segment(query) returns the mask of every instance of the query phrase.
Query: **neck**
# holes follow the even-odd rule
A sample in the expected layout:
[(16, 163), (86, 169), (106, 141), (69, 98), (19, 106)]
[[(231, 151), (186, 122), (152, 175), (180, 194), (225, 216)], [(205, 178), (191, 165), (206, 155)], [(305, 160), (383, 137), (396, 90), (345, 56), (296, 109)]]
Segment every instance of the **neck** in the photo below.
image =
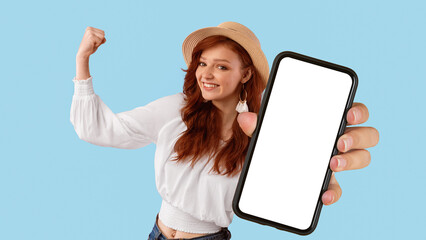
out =
[(238, 112), (235, 109), (237, 104), (239, 100), (240, 99), (236, 98), (225, 102), (219, 101), (215, 101), (213, 100), (212, 102), (220, 111), (222, 118), (222, 128), (223, 128), (225, 132), (229, 131), (232, 127), (234, 121), (237, 116)]

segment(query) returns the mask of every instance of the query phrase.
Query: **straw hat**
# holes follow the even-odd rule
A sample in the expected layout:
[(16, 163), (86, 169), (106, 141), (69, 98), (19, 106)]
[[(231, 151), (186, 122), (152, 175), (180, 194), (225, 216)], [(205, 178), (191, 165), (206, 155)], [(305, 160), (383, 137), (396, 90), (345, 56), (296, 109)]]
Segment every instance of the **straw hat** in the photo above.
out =
[(202, 40), (208, 37), (215, 35), (221, 35), (229, 38), (233, 40), (242, 46), (249, 54), (252, 60), (255, 67), (260, 74), (261, 78), (266, 86), (268, 80), (269, 74), (269, 66), (266, 57), (261, 49), (260, 42), (252, 31), (243, 25), (235, 22), (225, 22), (220, 24), (216, 27), (209, 27), (200, 29), (193, 32), (184, 40), (182, 48), (183, 53), (185, 61), (188, 67), (192, 59), (192, 52), (196, 45)]

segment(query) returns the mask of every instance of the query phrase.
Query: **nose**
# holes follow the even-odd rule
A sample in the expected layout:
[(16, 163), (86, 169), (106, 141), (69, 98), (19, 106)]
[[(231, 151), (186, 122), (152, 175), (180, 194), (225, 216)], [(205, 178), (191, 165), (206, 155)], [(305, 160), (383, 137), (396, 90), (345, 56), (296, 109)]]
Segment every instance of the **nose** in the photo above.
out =
[(213, 72), (213, 67), (207, 66), (206, 66), (203, 68), (202, 77), (206, 79), (210, 79), (214, 77)]

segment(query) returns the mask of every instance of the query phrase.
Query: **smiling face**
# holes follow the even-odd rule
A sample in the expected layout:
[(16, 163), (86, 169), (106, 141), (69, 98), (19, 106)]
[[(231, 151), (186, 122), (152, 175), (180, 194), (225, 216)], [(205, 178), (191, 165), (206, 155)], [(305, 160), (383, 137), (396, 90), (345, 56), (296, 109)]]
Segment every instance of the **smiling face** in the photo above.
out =
[(198, 85), (201, 89), (202, 95), (205, 100), (210, 100), (217, 106), (219, 105), (224, 106), (224, 104), (231, 104), (236, 105), (239, 99), (239, 94), (241, 90), (241, 85), (250, 79), (244, 75), (244, 69), (242, 69), (242, 64), (238, 55), (223, 44), (220, 44), (204, 50), (201, 55), (199, 63), (195, 73)]

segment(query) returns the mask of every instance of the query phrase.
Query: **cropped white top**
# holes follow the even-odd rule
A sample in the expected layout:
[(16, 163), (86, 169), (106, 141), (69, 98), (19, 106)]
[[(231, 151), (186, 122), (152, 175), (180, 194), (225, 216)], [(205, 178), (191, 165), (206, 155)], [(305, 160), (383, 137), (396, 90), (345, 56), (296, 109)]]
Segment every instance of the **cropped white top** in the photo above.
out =
[(125, 149), (137, 149), (152, 143), (156, 144), (155, 161), (155, 180), (157, 189), (163, 200), (159, 214), (160, 220), (168, 227), (181, 231), (192, 233), (213, 233), (218, 231), (223, 227), (228, 227), (232, 220), (234, 213), (232, 209), (232, 201), (240, 174), (238, 174), (232, 178), (214, 173), (208, 173), (214, 163), (211, 159), (206, 166), (207, 158), (202, 159), (191, 169), (189, 161), (183, 163), (169, 160), (177, 154), (172, 150), (179, 134), (186, 130), (186, 126), (182, 120), (180, 110), (184, 103), (184, 93), (179, 93), (161, 98), (143, 106), (119, 113), (113, 113), (93, 90), (92, 77), (82, 80), (77, 80), (73, 77), (74, 93), (70, 113), (70, 120), (79, 138), (87, 142), (101, 146)]

